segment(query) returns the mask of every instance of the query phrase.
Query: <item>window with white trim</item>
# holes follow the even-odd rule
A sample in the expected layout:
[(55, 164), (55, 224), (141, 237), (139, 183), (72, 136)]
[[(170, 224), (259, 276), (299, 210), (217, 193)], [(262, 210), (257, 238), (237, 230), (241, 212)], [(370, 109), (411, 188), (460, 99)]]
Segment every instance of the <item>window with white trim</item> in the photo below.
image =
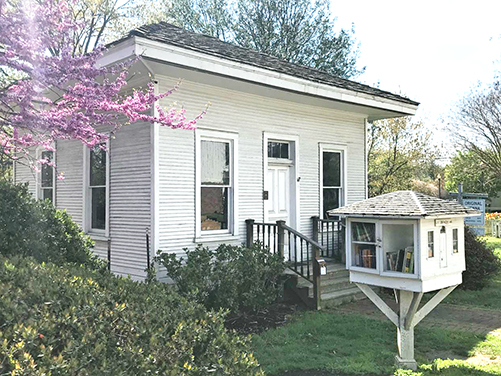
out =
[(38, 198), (42, 200), (48, 200), (54, 204), (55, 192), (55, 174), (54, 167), (51, 165), (54, 161), (54, 152), (49, 150), (45, 150), (40, 152), (39, 159), (47, 160), (41, 164), (38, 179)]
[(235, 169), (234, 161), (235, 151), (235, 135), (227, 135), (221, 132), (199, 131), (199, 136), (197, 144), (197, 192), (198, 197), (197, 204), (197, 233), (202, 236), (212, 234), (230, 234), (234, 232), (235, 205), (234, 201), (235, 191), (234, 173)]
[(104, 232), (107, 230), (108, 192), (108, 154), (103, 147), (97, 146), (86, 153), (87, 163), (86, 175), (87, 185), (86, 200), (87, 198), (86, 208), (87, 228), (89, 232)]
[(344, 194), (343, 179), (344, 173), (343, 152), (341, 151), (336, 151), (321, 149), (321, 171), (322, 175), (321, 184), (321, 211), (323, 218), (328, 218), (327, 211), (338, 208), (344, 204)]

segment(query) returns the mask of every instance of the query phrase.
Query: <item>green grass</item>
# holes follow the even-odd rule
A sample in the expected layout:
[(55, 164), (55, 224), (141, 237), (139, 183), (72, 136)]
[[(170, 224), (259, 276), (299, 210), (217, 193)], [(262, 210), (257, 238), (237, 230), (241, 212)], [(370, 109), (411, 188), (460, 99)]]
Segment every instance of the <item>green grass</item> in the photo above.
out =
[[(493, 309), (501, 309), (501, 272), (499, 274), (493, 277), (488, 286), (478, 291), (455, 290), (445, 301), (445, 303), (459, 305)], [(501, 260), (501, 238), (485, 237), (484, 239), (489, 247), (494, 248), (494, 251)]]
[[(325, 370), (343, 374), (353, 374), (388, 375), (395, 372), (394, 359), (397, 352), (396, 339), (396, 328), (388, 321), (381, 321), (355, 315), (346, 315), (328, 311), (323, 312), (307, 312), (297, 316), (294, 322), (284, 327), (278, 328), (253, 337), (253, 349), (267, 375), (273, 375), (292, 370)], [(426, 328), (417, 326), (415, 334), (416, 359), (421, 366), (420, 372), (426, 375), (468, 375), (501, 374), (501, 361), (495, 365), (473, 366), (463, 360), (476, 354), (484, 354), (490, 357), (501, 356), (501, 329), (497, 335), (482, 336), (471, 333)], [(441, 361), (433, 359), (450, 357), (457, 359)]]

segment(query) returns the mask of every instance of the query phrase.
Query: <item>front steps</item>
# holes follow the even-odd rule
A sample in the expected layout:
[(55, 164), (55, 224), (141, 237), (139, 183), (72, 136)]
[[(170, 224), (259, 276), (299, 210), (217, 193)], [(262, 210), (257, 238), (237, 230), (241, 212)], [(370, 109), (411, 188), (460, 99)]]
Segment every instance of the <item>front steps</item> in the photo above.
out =
[[(344, 264), (337, 262), (327, 260), (327, 275), (321, 276), (320, 288), (321, 290), (321, 308), (327, 308), (337, 306), (346, 303), (363, 299), (366, 297), (363, 293), (356, 285), (349, 282), (349, 273)], [(286, 271), (291, 277), (291, 281), (289, 281), (288, 286), (296, 296), (306, 304), (311, 306), (313, 299), (313, 284), (290, 270)]]

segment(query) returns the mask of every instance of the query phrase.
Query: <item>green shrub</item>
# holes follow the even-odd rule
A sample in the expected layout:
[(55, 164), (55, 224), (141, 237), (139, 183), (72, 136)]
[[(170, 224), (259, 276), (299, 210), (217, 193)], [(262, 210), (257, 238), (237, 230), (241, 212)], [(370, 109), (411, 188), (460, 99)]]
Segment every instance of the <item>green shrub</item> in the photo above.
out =
[(475, 236), (475, 234), (467, 228), (465, 228), (465, 246), (466, 270), (463, 274), (463, 283), (459, 286), (463, 289), (468, 290), (479, 290), (486, 286), (492, 276), (499, 272), (500, 268), (500, 262), (498, 258), (495, 254), (492, 248), (487, 247), (485, 241)]
[(283, 273), (285, 269), (285, 264), (281, 257), (272, 253), (257, 243), (250, 248), (228, 245), (220, 245), (215, 251), (200, 245), (193, 251), (186, 250), (186, 263), (183, 258), (178, 259), (175, 254), (160, 253), (156, 260), (166, 267), (168, 275), (172, 278), (183, 295), (193, 297), (209, 309), (227, 308), (233, 311), (251, 309), (266, 306), (277, 301), (283, 293)]
[(32, 259), (18, 257), (6, 258), (0, 255), (0, 374), (23, 375), (154, 375), (241, 375), (246, 376), (262, 374), (256, 361), (249, 351), (248, 339), (238, 337), (224, 328), (224, 312), (207, 312), (203, 306), (187, 300), (175, 292), (171, 286), (158, 282), (146, 284), (114, 276), (103, 270), (94, 271), (81, 266), (57, 266), (51, 263), (38, 263)]
[(65, 211), (57, 210), (50, 202), (35, 200), (28, 190), (26, 185), (14, 185), (8, 182), (0, 180), (0, 254), (7, 256), (14, 255), (32, 256), (40, 261), (49, 261), (57, 263), (71, 262), (96, 267), (103, 266), (91, 252), (92, 242), (89, 237), (85, 236)]

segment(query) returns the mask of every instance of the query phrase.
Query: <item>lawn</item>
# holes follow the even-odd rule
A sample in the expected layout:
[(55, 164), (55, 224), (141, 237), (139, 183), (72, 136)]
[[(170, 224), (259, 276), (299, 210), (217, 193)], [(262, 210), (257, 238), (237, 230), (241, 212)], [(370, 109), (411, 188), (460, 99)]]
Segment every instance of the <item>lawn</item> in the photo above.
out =
[[(394, 366), (394, 358), (397, 352), (396, 337), (396, 328), (388, 321), (381, 321), (352, 314), (348, 315), (333, 311), (307, 312), (296, 315), (291, 323), (286, 326), (268, 331), (253, 337), (254, 352), (267, 375), (304, 375), (300, 372), (289, 372), (303, 370), (305, 375), (318, 375), (307, 371), (318, 370), (325, 371), (320, 375), (388, 375), (393, 374), (410, 376), (415, 374), (409, 371), (396, 370)], [(451, 376), (462, 375), (501, 375), (501, 323), (500, 328), (485, 336), (467, 332), (417, 326), (415, 332), (415, 357), (419, 365), (418, 374)], [(482, 291), (467, 291), (457, 290), (447, 299), (447, 303), (482, 308), (501, 309), (501, 274), (498, 274)], [(497, 254), (501, 257), (501, 239), (486, 238), (488, 245), (496, 249)]]
[[(254, 352), (267, 375), (280, 375), (286, 371), (295, 370), (321, 370), (330, 371), (334, 374), (387, 375), (395, 373), (394, 358), (397, 352), (396, 339), (396, 329), (391, 323), (354, 315), (341, 314), (334, 311), (326, 312), (307, 312), (297, 316), (294, 321), (288, 325), (253, 337)], [(416, 359), (420, 365), (419, 371), (425, 375), (494, 375), (501, 374), (501, 328), (485, 337), (471, 333), (427, 328), (418, 326), (415, 333), (416, 345)]]
[[(451, 294), (445, 301), (446, 303), (451, 304), (477, 307), (482, 308), (501, 309), (501, 272), (497, 276), (493, 277), (488, 286), (479, 291), (466, 291), (458, 289)], [(496, 254), (501, 258), (501, 238), (485, 237), (484, 239), (489, 247), (494, 248)]]

